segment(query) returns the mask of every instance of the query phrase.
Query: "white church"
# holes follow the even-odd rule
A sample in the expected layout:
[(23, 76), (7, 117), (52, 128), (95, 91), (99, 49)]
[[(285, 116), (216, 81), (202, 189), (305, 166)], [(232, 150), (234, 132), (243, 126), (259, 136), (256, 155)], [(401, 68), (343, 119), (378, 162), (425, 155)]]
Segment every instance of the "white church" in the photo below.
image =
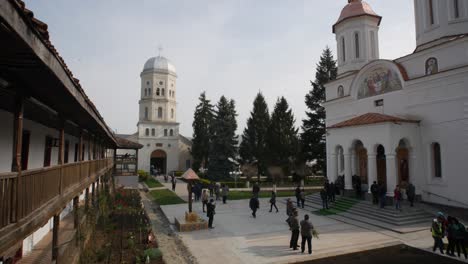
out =
[[(338, 61), (338, 78), (326, 84), (326, 122), (327, 130), (326, 141), (328, 177), (332, 181), (344, 175), (346, 190), (352, 190), (352, 176), (357, 174), (369, 189), (373, 181), (387, 185), (387, 197), (392, 197), (395, 186), (399, 185), (404, 189), (411, 181), (416, 187), (416, 192), (423, 201), (460, 207), (468, 207), (468, 0), (414, 0), (416, 40), (416, 48), (413, 53), (394, 59), (379, 59), (379, 31), (382, 19), (365, 1), (349, 0), (332, 29), (336, 37)], [(404, 38), (406, 29), (402, 29), (400, 37)]]
[(138, 151), (138, 169), (149, 172), (151, 165), (160, 172), (164, 174), (174, 171), (184, 171), (191, 167), (192, 159), (190, 152), (191, 145), (191, 141), (187, 138), (179, 134), (179, 124), (177, 121), (177, 104), (176, 95), (177, 75), (175, 67), (167, 58), (160, 55), (147, 60), (140, 75), (141, 81), (141, 96), (139, 102), (139, 117), (137, 125), (138, 131), (131, 135), (118, 135), (129, 140), (142, 144), (143, 148)]

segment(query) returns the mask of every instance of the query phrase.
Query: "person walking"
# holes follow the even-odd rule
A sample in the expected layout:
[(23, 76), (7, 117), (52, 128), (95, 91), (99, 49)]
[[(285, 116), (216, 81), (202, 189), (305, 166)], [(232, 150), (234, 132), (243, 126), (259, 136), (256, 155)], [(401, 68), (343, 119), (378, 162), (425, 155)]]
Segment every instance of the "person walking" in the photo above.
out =
[(220, 200), (220, 188), (219, 183), (216, 183), (214, 187), (215, 195), (216, 200)]
[(311, 254), (312, 254), (312, 232), (313, 228), (314, 228), (312, 224), (309, 220), (309, 215), (306, 214), (304, 217), (304, 221), (303, 219), (300, 223), (301, 235), (302, 236), (301, 247), (302, 253), (304, 253), (305, 249), (305, 245), (307, 241), (308, 249), (308, 253)]
[(289, 220), (290, 225), (291, 235), (290, 244), (290, 248), (294, 249), (292, 250), (297, 250), (298, 246), (298, 241), (300, 230), (299, 222), (297, 218), (298, 217), (298, 213), (295, 209), (290, 217), (290, 222)]
[(380, 208), (384, 208), (385, 206), (386, 194), (387, 190), (384, 184), (380, 184), (379, 189), (379, 194)]
[(252, 188), (253, 195), (257, 197), (258, 199), (259, 195), (258, 197), (260, 190), (259, 184), (255, 183)]
[(431, 230), (434, 241), (433, 252), (435, 252), (437, 247), (439, 249), (442, 255), (443, 253), (444, 255), (443, 247), (444, 247), (442, 239), (443, 238), (443, 234), (442, 225), (438, 220), (439, 219), (434, 219), (432, 225)]
[(454, 238), (454, 243), (456, 247), (457, 251), (458, 257), (460, 257), (460, 247), (463, 252), (465, 259), (468, 259), (468, 257), (467, 250), (465, 246), (467, 241), (465, 240), (468, 234), (468, 233), (465, 226), (461, 223), (459, 221), (457, 218), (453, 218)]
[(330, 202), (335, 202), (335, 185), (332, 181), (329, 185), (329, 187), (327, 193), (329, 201)]
[(376, 182), (375, 180), (371, 186), (371, 188), (372, 200), (373, 204), (378, 204), (378, 198), (379, 188)]
[(286, 209), (286, 213), (288, 217), (287, 216), (286, 222), (287, 222), (289, 226), (290, 224), (290, 216), (292, 215), (294, 208), (293, 202), (292, 202), (290, 198), (287, 199)]
[(224, 204), (226, 204), (227, 198), (229, 192), (229, 188), (227, 184), (223, 184), (223, 186), (221, 192), (223, 203)]
[(276, 205), (276, 192), (274, 191), (272, 191), (270, 201), (270, 211), (268, 212), (272, 212), (273, 206), (276, 210), (276, 213), (280, 212), (279, 211)]
[(395, 189), (394, 190), (394, 195), (395, 209), (401, 211), (402, 211), (401, 206), (401, 191), (399, 185), (396, 185)]
[(214, 184), (211, 182), (209, 185), (209, 196), (212, 197), (213, 197), (214, 189)]
[(325, 188), (323, 188), (320, 192), (320, 196), (322, 201), (322, 205), (324, 210), (327, 209), (329, 209), (328, 202), (327, 193)]
[(410, 202), (410, 206), (412, 207), (414, 206), (415, 192), (415, 186), (411, 183), (410, 182), (407, 188), (407, 190), (406, 194), (407, 192), (408, 201)]
[(455, 256), (454, 252), (455, 250), (455, 235), (456, 229), (454, 225), (453, 217), (452, 216), (448, 216), (447, 219), (447, 229), (446, 236), (447, 234), (448, 245), (446, 250), (446, 254), (450, 256)]
[(256, 195), (254, 193), (252, 197), (250, 200), (249, 204), (250, 208), (252, 211), (252, 215), (255, 219), (256, 217), (256, 212), (259, 207), (259, 201)]
[(301, 200), (300, 199), (300, 193), (301, 191), (300, 186), (299, 184), (295, 190), (295, 195), (298, 209), (300, 206), (301, 208), (300, 204)]
[(172, 176), (171, 183), (172, 181), (172, 191), (174, 191), (175, 193), (176, 185), (177, 181), (175, 176)]
[(205, 188), (202, 193), (202, 208), (204, 213), (205, 211), (205, 205), (207, 208), (209, 198), (207, 193)]
[(213, 199), (210, 199), (210, 200), (207, 206), (207, 217), (209, 218), (208, 227), (211, 229), (213, 229), (213, 220), (215, 213), (215, 208), (216, 206)]
[(304, 209), (305, 203), (305, 191), (303, 188), (300, 193), (300, 199), (302, 206), (303, 210)]

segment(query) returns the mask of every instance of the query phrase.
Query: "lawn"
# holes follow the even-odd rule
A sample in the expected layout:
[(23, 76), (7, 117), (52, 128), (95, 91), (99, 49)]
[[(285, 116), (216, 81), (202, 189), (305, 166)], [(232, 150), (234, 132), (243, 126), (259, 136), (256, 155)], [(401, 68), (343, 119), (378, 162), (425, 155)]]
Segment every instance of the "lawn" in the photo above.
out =
[[(251, 191), (229, 191), (228, 198), (228, 200), (234, 200), (249, 199), (253, 196)], [(277, 197), (288, 197), (295, 196), (295, 191), (277, 191)], [(271, 197), (271, 191), (261, 191), (259, 194), (259, 198), (267, 198)], [(306, 191), (306, 195), (308, 195), (314, 193), (314, 191)]]
[(149, 177), (146, 181), (145, 179), (145, 184), (150, 188), (160, 187), (164, 187), (160, 182), (151, 177)]
[(161, 190), (154, 190), (150, 192), (150, 194), (155, 202), (160, 205), (165, 205), (178, 204), (187, 203), (183, 200), (173, 192), (167, 189), (163, 189)]

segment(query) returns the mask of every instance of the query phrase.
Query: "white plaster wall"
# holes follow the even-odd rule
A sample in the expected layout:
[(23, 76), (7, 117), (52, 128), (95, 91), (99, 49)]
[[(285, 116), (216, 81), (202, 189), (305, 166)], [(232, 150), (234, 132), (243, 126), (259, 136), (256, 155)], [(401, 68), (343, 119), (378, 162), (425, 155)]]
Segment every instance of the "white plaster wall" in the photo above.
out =
[[(150, 161), (152, 152), (158, 149), (165, 151), (167, 156), (166, 163), (166, 171), (177, 170), (179, 169), (179, 154), (178, 141), (179, 141), (177, 137), (170, 137), (166, 138), (139, 138), (139, 143), (145, 146), (139, 150), (138, 164), (139, 170), (144, 170), (149, 172), (150, 168)], [(156, 147), (156, 143), (160, 143), (164, 146), (160, 147)]]

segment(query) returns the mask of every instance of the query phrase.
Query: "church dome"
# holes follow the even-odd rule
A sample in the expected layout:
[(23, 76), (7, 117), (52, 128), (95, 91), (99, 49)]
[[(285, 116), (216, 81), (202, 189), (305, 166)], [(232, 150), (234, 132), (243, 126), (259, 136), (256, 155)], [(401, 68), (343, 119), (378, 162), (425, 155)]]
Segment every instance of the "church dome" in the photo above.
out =
[(348, 0), (348, 4), (342, 9), (340, 16), (337, 21), (333, 26), (333, 33), (335, 33), (335, 27), (340, 23), (347, 19), (362, 16), (371, 16), (376, 18), (380, 21), (378, 23), (379, 25), (382, 17), (376, 14), (373, 10), (369, 4), (361, 0)]
[(153, 57), (147, 60), (145, 64), (144, 65), (143, 72), (147, 71), (151, 71), (158, 72), (176, 74), (176, 70), (174, 65), (166, 58), (162, 56), (156, 56), (158, 57)]

